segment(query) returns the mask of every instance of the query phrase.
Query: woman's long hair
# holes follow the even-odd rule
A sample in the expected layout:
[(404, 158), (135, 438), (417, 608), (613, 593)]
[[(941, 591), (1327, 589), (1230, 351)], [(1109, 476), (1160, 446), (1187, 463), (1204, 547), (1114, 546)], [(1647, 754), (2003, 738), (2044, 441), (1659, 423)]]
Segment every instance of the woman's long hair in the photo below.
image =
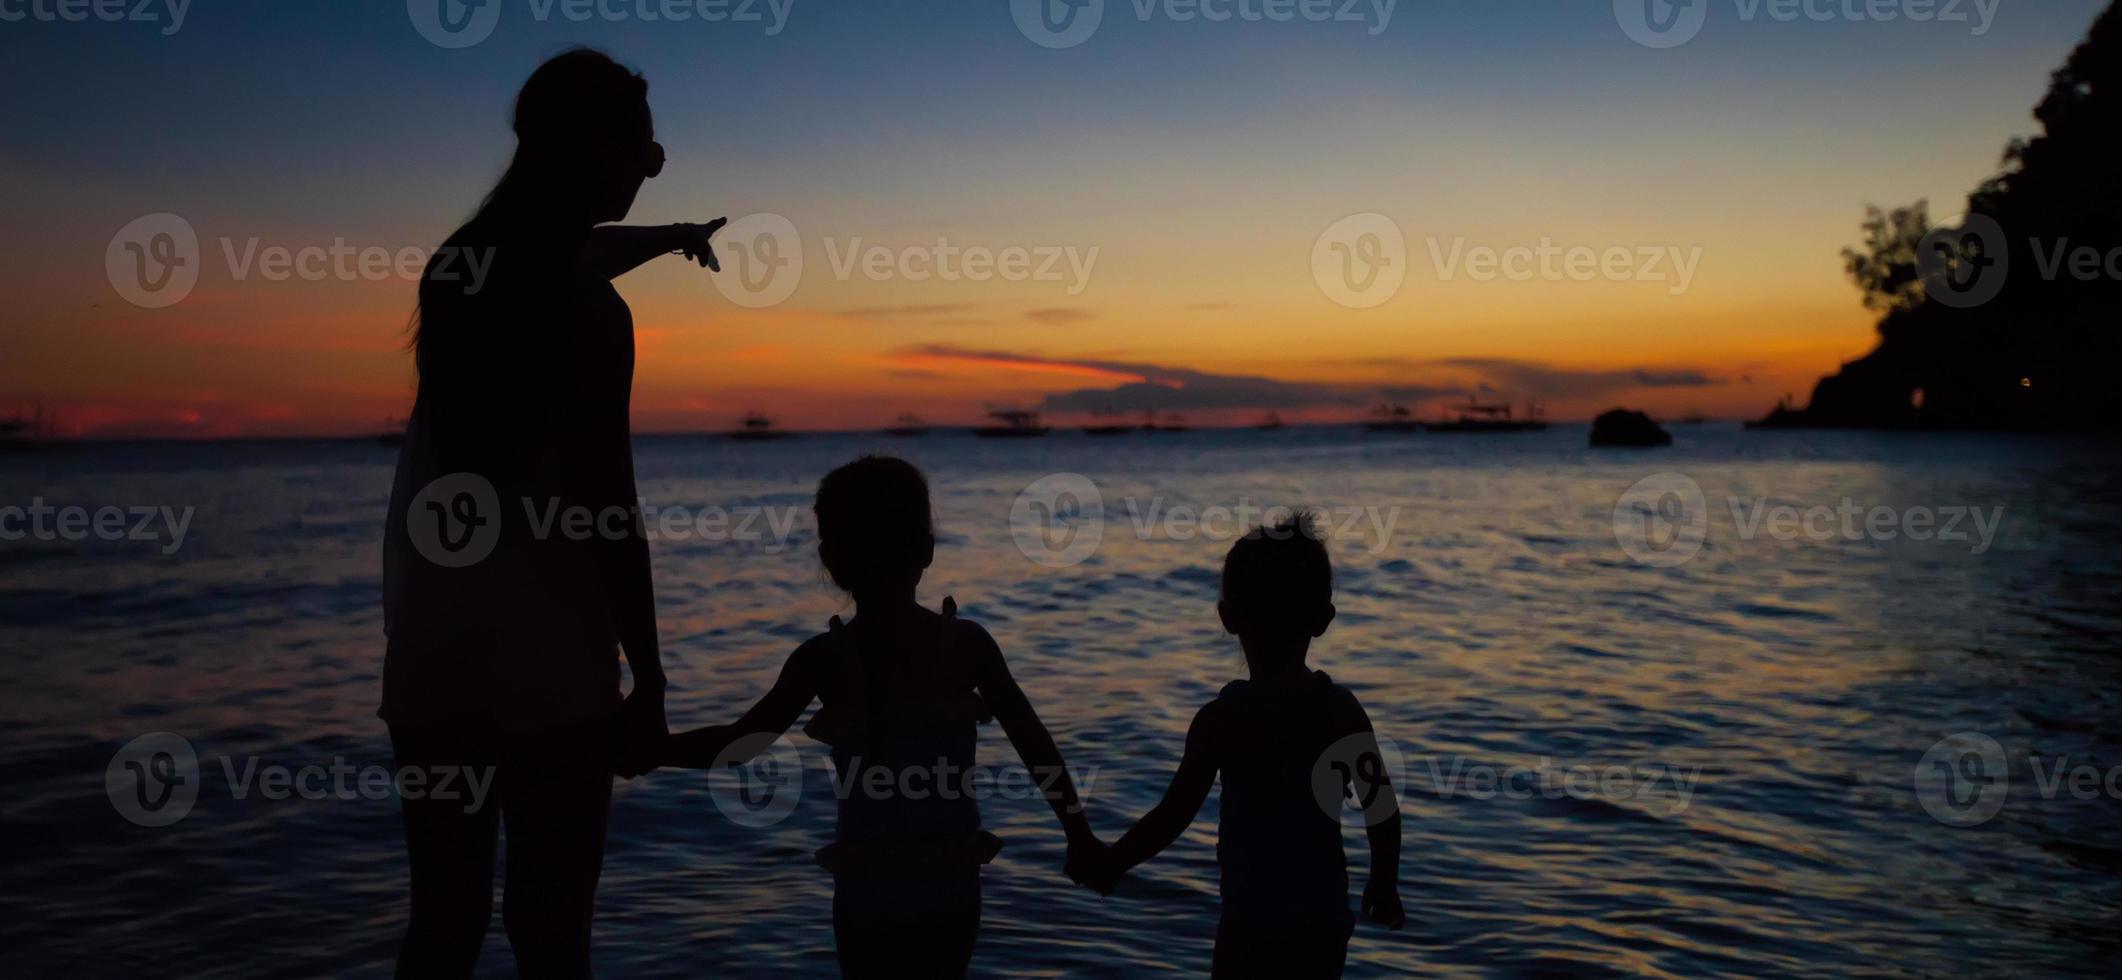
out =
[[(578, 47), (551, 58), (534, 71), (517, 96), (512, 125), (519, 144), (506, 171), (466, 224), (451, 235), (437, 259), (451, 254), (461, 271), (463, 249), (582, 233), (599, 218), (590, 217), (599, 191), (600, 158), (617, 146), (652, 138), (647, 79), (601, 52)], [(408, 346), (415, 352), (416, 367), (425, 367), (429, 328), (437, 326), (430, 318), (451, 305), (437, 301), (441, 290), (462, 291), (462, 279), (441, 281), (433, 259), (422, 279)]]

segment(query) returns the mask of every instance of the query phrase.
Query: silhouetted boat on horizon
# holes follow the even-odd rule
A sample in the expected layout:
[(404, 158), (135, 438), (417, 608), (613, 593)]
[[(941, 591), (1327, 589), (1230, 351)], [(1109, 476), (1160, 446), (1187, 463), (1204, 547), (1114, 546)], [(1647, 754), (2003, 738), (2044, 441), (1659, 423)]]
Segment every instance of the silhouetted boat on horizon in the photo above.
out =
[(1000, 425), (979, 427), (973, 431), (976, 436), (986, 438), (1023, 438), (1047, 435), (1052, 429), (1041, 424), (1039, 412), (1028, 410), (1004, 410), (990, 412), (989, 417), (1004, 423)]
[(1136, 430), (1136, 426), (1128, 424), (1106, 424), (1085, 426), (1084, 431), (1088, 436), (1114, 436), (1128, 434)]
[(1166, 415), (1164, 424), (1160, 424), (1156, 421), (1153, 412), (1145, 410), (1144, 415), (1144, 421), (1140, 427), (1142, 431), (1153, 432), (1185, 432), (1191, 430), (1191, 426), (1186, 424), (1185, 416), (1177, 413), (1170, 413)]
[(1254, 428), (1260, 431), (1275, 431), (1285, 428), (1285, 424), (1276, 412), (1269, 412)]
[(1486, 403), (1470, 400), (1452, 421), (1425, 423), (1422, 427), (1427, 431), (1437, 433), (1494, 433), (1540, 431), (1547, 429), (1547, 424), (1541, 417), (1541, 410), (1537, 403), (1528, 401), (1526, 418), (1515, 417), (1511, 406), (1506, 403)]
[(776, 428), (773, 419), (759, 412), (752, 412), (745, 415), (740, 424), (740, 428), (729, 433), (729, 438), (739, 441), (766, 441), (783, 439), (791, 437), (792, 433)]
[(1377, 432), (1406, 433), (1419, 431), (1420, 427), (1413, 417), (1411, 410), (1403, 405), (1394, 404), (1380, 406), (1372, 411), (1372, 419), (1364, 424), (1367, 430)]
[(373, 438), (377, 445), (385, 447), (395, 447), (400, 446), (404, 443), (406, 436), (406, 423), (394, 417), (386, 418), (385, 427)]
[(18, 415), (10, 419), (0, 420), (0, 452), (28, 451), (52, 446), (53, 426), (49, 417), (40, 405), (31, 416)]
[(885, 430), (888, 435), (905, 437), (926, 435), (930, 431), (930, 427), (919, 417), (911, 413), (906, 413), (899, 416), (894, 425)]

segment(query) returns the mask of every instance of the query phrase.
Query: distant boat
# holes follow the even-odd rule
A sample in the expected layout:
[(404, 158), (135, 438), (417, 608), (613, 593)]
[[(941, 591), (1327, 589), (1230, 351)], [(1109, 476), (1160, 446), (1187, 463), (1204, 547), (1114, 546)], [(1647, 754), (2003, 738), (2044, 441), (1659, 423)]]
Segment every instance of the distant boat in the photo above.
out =
[(792, 433), (775, 428), (773, 419), (758, 412), (750, 412), (743, 417), (740, 428), (728, 434), (731, 439), (739, 441), (765, 441), (782, 439), (790, 437)]
[(0, 452), (24, 451), (44, 448), (51, 445), (52, 423), (40, 405), (30, 417), (18, 416), (0, 421)]
[(925, 435), (930, 431), (930, 427), (924, 421), (914, 414), (908, 413), (899, 416), (894, 425), (885, 430), (888, 435), (907, 437)]
[(1136, 431), (1136, 426), (1128, 424), (1108, 424), (1104, 425), (1085, 426), (1084, 430), (1087, 435), (1094, 436), (1112, 436), (1123, 435)]
[(1707, 423), (1709, 421), (1704, 415), (1699, 412), (1691, 412), (1677, 421), (1676, 424), (1691, 425), (1699, 425)]
[(406, 435), (406, 423), (394, 417), (387, 418), (383, 428), (375, 437), (375, 441), (379, 446), (390, 447), (397, 447), (404, 443)]
[(1423, 424), (1425, 431), (1437, 433), (1490, 433), (1544, 431), (1548, 425), (1541, 417), (1541, 410), (1536, 403), (1528, 403), (1527, 418), (1514, 417), (1512, 406), (1506, 403), (1484, 403), (1470, 399), (1467, 404), (1461, 407), (1456, 418), (1449, 421)]
[(988, 413), (990, 417), (1000, 421), (1000, 425), (980, 427), (974, 430), (976, 436), (987, 438), (1021, 438), (1047, 435), (1052, 429), (1041, 424), (1039, 413), (1028, 410), (1002, 410)]
[(1164, 424), (1159, 425), (1154, 416), (1153, 412), (1145, 410), (1143, 423), (1140, 427), (1143, 431), (1152, 432), (1183, 432), (1190, 431), (1191, 427), (1185, 423), (1185, 416), (1175, 413), (1167, 414)]
[(1259, 431), (1273, 431), (1285, 428), (1285, 424), (1277, 413), (1270, 412), (1254, 427)]
[(1366, 427), (1369, 431), (1403, 433), (1419, 431), (1420, 426), (1414, 419), (1411, 410), (1403, 405), (1380, 405), (1372, 414), (1372, 420), (1366, 423)]

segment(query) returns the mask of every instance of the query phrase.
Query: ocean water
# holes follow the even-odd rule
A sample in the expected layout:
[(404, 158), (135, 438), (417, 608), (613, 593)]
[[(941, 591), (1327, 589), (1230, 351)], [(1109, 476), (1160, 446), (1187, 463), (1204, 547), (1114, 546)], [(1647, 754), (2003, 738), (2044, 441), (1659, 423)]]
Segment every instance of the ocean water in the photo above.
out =
[[(697, 436), (639, 440), (640, 487), (652, 506), (758, 516), (750, 530), (679, 533), (653, 547), (674, 728), (727, 721), (766, 689), (790, 648), (850, 607), (822, 580), (806, 505), (818, 476), (865, 450), (904, 454), (930, 473), (943, 541), (922, 595), (988, 625), (1088, 790), (1093, 823), (1109, 841), (1160, 796), (1192, 714), (1245, 667), (1214, 615), (1219, 561), (1245, 508), (1304, 503), (1330, 517), (1339, 616), (1312, 661), (1356, 692), (1398, 755), (1405, 821), (1404, 930), (1357, 926), (1348, 975), (1639, 976), (2096, 974), (2113, 967), (2122, 902), (2122, 660), (2122, 469), (2113, 442), (2020, 436), (1756, 433), (1710, 424), (1679, 429), (1672, 450), (1592, 453), (1576, 425), (1515, 436), (1376, 435), (1343, 428), (989, 441), (830, 435), (746, 446)], [(238, 797), (223, 766), (391, 765), (376, 707), (382, 646), (378, 567), (392, 450), (345, 442), (82, 447), (0, 457), (0, 504), (195, 508), (184, 541), (0, 540), (0, 850), (0, 945), (15, 976), (387, 974), (406, 906), (395, 800)], [(823, 752), (794, 736), (806, 772), (788, 817), (761, 829), (727, 818), (701, 773), (659, 772), (617, 788), (595, 940), (602, 975), (791, 976), (831, 973), (830, 879), (810, 862), (834, 812)], [(991, 798), (983, 812), (1008, 845), (988, 873), (978, 976), (1203, 975), (1217, 917), (1214, 797), (1192, 830), (1107, 899), (1069, 885), (1053, 819), (1037, 800)], [(181, 735), (200, 758), (197, 803), (168, 827), (128, 821), (105, 780), (117, 750), (152, 731)], [(1700, 487), (1704, 504), (1632, 556), (1630, 486)], [(2003, 766), (1972, 770), (1932, 746), (1962, 732), (1994, 738)], [(1804, 513), (1823, 506), (1885, 521), (1892, 537)], [(481, 972), (512, 970), (497, 916)], [(982, 761), (1011, 762), (1006, 739), (983, 730)], [(1352, 826), (1347, 851), (1359, 887), (1368, 854)]]

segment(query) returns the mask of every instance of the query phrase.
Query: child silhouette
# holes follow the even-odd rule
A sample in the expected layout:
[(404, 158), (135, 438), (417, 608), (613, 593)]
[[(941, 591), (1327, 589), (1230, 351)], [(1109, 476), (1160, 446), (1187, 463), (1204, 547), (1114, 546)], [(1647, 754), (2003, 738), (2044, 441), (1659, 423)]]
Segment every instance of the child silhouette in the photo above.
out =
[(1405, 921), (1397, 886), (1401, 827), (1390, 782), (1383, 772), (1370, 722), (1354, 695), (1305, 663), (1311, 639), (1323, 635), (1334, 615), (1330, 561), (1309, 516), (1301, 513), (1282, 523), (1250, 532), (1226, 556), (1218, 611), (1226, 630), (1239, 638), (1251, 678), (1232, 682), (1196, 715), (1188, 733), (1182, 758), (1165, 796), (1085, 875), (1090, 886), (1107, 894), (1126, 871), (1169, 846), (1193, 820), (1220, 773), (1223, 785), (1218, 851), (1223, 903), (1211, 972), (1217, 978), (1260, 977), (1281, 980), (1340, 976), (1352, 928), (1339, 811), (1344, 794), (1359, 802), (1368, 822), (1372, 874), (1362, 897), (1365, 916), (1397, 930)]
[(995, 856), (1002, 841), (984, 830), (970, 783), (978, 723), (996, 718), (1064, 826), (1071, 870), (1093, 864), (1105, 848), (1093, 836), (1059, 751), (1009, 670), (993, 638), (976, 623), (957, 618), (950, 598), (938, 614), (918, 605), (914, 592), (933, 556), (934, 539), (927, 483), (917, 468), (897, 458), (868, 456), (836, 469), (820, 483), (815, 504), (822, 562), (834, 583), (853, 595), (857, 617), (805, 642), (793, 652), (773, 688), (735, 723), (671, 736), (662, 764), (697, 769), (741, 765), (791, 726), (815, 697), (823, 703), (804, 733), (831, 747), (839, 799), (835, 842), (818, 852), (818, 861), (835, 875), (834, 932), (842, 975), (849, 977), (959, 977), (967, 971), (980, 919), (979, 868)]

